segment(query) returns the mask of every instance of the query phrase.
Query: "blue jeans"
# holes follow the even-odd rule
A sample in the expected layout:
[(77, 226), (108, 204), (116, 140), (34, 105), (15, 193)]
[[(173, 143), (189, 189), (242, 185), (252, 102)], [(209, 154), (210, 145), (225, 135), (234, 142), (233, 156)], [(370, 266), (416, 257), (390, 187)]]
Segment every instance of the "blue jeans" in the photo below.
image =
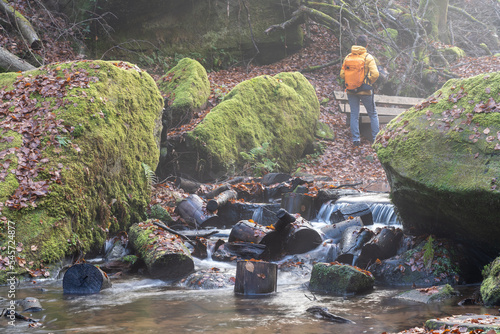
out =
[(353, 141), (360, 141), (359, 123), (360, 101), (362, 102), (365, 107), (370, 118), (371, 128), (371, 132), (372, 136), (371, 140), (374, 140), (376, 136), (379, 131), (379, 122), (374, 101), (373, 99), (373, 95), (354, 95), (348, 94), (348, 100), (350, 107), (350, 128)]

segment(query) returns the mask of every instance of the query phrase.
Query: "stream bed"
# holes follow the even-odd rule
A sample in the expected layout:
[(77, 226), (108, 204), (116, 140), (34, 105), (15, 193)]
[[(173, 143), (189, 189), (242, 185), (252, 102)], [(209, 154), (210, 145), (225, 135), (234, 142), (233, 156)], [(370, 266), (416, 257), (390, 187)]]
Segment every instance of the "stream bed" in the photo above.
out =
[[(304, 277), (294, 277), (294, 273), (278, 272), (278, 291), (270, 296), (248, 297), (235, 294), (232, 288), (209, 290), (187, 289), (181, 286), (161, 281), (131, 276), (113, 281), (113, 286), (96, 295), (75, 296), (63, 294), (62, 280), (26, 282), (16, 287), (16, 298), (37, 297), (43, 306), (43, 311), (23, 315), (42, 320), (43, 326), (28, 329), (28, 323), (17, 320), (14, 327), (9, 325), (6, 318), (1, 319), (1, 327), (9, 333), (190, 333), (202, 332), (223, 333), (342, 333), (350, 334), (396, 332), (422, 325), (427, 319), (469, 313), (485, 314), (497, 311), (477, 306), (458, 306), (457, 302), (471, 294), (476, 286), (463, 286), (458, 288), (462, 295), (452, 300), (435, 304), (424, 304), (392, 298), (397, 294), (408, 289), (383, 288), (377, 287), (368, 294), (344, 297), (313, 294), (307, 289)], [(305, 310), (312, 306), (328, 307), (329, 312), (352, 320), (356, 324), (340, 324), (318, 319)], [(0, 296), (7, 297), (8, 288), (0, 286)]]
[[(290, 261), (304, 261), (302, 268), (283, 268), (278, 271), (277, 292), (266, 296), (252, 297), (236, 295), (232, 286), (216, 289), (199, 289), (181, 282), (174, 283), (155, 280), (139, 275), (128, 275), (113, 279), (111, 288), (103, 290), (98, 294), (80, 296), (63, 294), (62, 279), (25, 281), (16, 286), (14, 300), (20, 300), (29, 297), (38, 298), (43, 308), (41, 312), (20, 314), (35, 319), (40, 319), (40, 326), (31, 328), (23, 320), (16, 320), (13, 327), (7, 318), (0, 318), (0, 332), (15, 333), (227, 333), (301, 333), (338, 333), (349, 334), (372, 333), (394, 333), (414, 327), (421, 327), (427, 319), (472, 313), (477, 314), (498, 314), (497, 309), (488, 309), (477, 305), (459, 306), (458, 301), (471, 296), (478, 286), (456, 286), (461, 296), (438, 303), (426, 304), (394, 298), (400, 293), (411, 288), (376, 287), (371, 291), (361, 295), (340, 297), (311, 293), (307, 288), (313, 261), (322, 258), (326, 250), (319, 248)], [(195, 271), (214, 270), (235, 277), (236, 263), (232, 263), (195, 259)], [(317, 318), (306, 310), (313, 306), (326, 307), (330, 313), (352, 320), (355, 324), (330, 322)], [(374, 228), (378, 225), (397, 225), (392, 208), (383, 207), (381, 218), (376, 218)], [(8, 286), (0, 286), (0, 306), (6, 309), (11, 299)], [(316, 219), (315, 225), (321, 225), (321, 219)], [(324, 206), (321, 213), (332, 209)], [(223, 232), (228, 236), (229, 230)]]

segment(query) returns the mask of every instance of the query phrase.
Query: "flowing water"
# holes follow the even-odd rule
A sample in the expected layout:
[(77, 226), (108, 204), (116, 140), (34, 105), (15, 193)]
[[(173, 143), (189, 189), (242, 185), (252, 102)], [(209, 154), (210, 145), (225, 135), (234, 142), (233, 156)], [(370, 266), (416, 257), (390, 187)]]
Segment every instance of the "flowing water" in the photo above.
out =
[[(15, 288), (15, 300), (33, 296), (39, 299), (44, 309), (40, 312), (23, 315), (42, 320), (43, 326), (29, 329), (26, 322), (18, 320), (11, 327), (6, 318), (0, 319), (0, 331), (11, 333), (193, 333), (201, 332), (222, 333), (344, 333), (349, 334), (395, 332), (422, 325), (429, 318), (469, 313), (497, 313), (479, 306), (458, 306), (458, 300), (468, 297), (477, 286), (459, 287), (462, 295), (452, 300), (430, 305), (393, 298), (404, 289), (376, 287), (372, 292), (362, 295), (341, 297), (313, 294), (306, 288), (311, 268), (305, 260), (322, 257), (321, 248), (299, 257), (305, 262), (303, 270), (279, 271), (277, 292), (266, 297), (247, 297), (234, 294), (233, 287), (212, 290), (189, 289), (181, 284), (176, 284), (134, 276), (113, 280), (113, 286), (96, 295), (70, 296), (63, 294), (62, 280), (52, 280), (24, 282)], [(356, 324), (338, 324), (316, 318), (305, 310), (312, 306), (326, 307), (332, 313), (352, 320)], [(222, 272), (235, 275), (235, 264), (195, 259), (196, 270), (217, 267)], [(4, 308), (8, 305), (9, 287), (3, 286), (0, 291)], [(380, 217), (374, 221), (381, 225)], [(387, 212), (389, 203), (385, 203)]]

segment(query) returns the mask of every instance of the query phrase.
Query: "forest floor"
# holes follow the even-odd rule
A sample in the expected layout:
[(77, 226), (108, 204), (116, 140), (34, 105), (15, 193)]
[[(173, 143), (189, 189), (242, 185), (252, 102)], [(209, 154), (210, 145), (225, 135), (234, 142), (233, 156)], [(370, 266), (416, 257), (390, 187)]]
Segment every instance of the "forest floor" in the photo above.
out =
[[(311, 174), (331, 177), (334, 183), (343, 184), (361, 184), (360, 189), (381, 190), (388, 190), (386, 175), (369, 141), (363, 138), (359, 147), (353, 146), (349, 128), (346, 124), (345, 114), (340, 113), (333, 95), (334, 90), (343, 90), (338, 81), (341, 64), (335, 64), (310, 73), (303, 73), (315, 88), (318, 99), (321, 103), (320, 112), (320, 120), (330, 126), (335, 133), (335, 141), (322, 141), (323, 153), (310, 155), (298, 162), (296, 168), (291, 173), (298, 171)], [(273, 64), (261, 66), (234, 67), (230, 69), (207, 73), (211, 84), (211, 94), (208, 108), (201, 112), (193, 122), (185, 128), (189, 129), (196, 124), (220, 101), (221, 97), (227, 93), (237, 84), (243, 81), (259, 75), (273, 75), (285, 71), (301, 71), (311, 66), (321, 65), (335, 60), (339, 47), (339, 43), (336, 37), (328, 31), (321, 29), (311, 29), (306, 45), (303, 49)], [(452, 72), (459, 77), (463, 78), (477, 75), (481, 73), (500, 71), (500, 57), (463, 58), (451, 65)], [(376, 46), (370, 47), (368, 51), (377, 54)], [(399, 76), (403, 74), (396, 71), (390, 76)], [(378, 93), (375, 85), (375, 93)]]

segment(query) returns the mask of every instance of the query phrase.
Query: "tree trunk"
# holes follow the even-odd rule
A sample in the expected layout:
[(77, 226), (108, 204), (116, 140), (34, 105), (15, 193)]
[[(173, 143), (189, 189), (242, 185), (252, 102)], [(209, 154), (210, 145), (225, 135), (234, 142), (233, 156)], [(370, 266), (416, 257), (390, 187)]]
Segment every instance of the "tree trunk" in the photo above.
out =
[(189, 224), (196, 228), (208, 226), (221, 227), (223, 222), (217, 215), (213, 215), (203, 211), (203, 206), (204, 202), (199, 196), (194, 194), (179, 203), (176, 210), (184, 220)]
[(258, 244), (267, 234), (273, 230), (262, 225), (246, 220), (239, 222), (233, 226), (229, 235), (228, 242), (238, 242), (238, 241), (255, 243)]
[(431, 25), (431, 37), (444, 43), (449, 44), (450, 40), (449, 35), (449, 31), (447, 21), (448, 10), (449, 0), (420, 0), (418, 12), (421, 16), (429, 21)]
[(2, 47), (0, 47), (0, 68), (2, 68), (6, 71), (9, 72), (28, 71), (37, 68), (23, 60), (19, 58)]
[(194, 269), (194, 263), (190, 253), (183, 243), (181, 239), (172, 234), (157, 227), (149, 222), (131, 225), (129, 232), (129, 240), (136, 253), (143, 259), (150, 274), (153, 278), (157, 278), (165, 280), (174, 280), (179, 279), (191, 273)]
[(35, 50), (41, 49), (42, 44), (38, 36), (29, 21), (21, 14), (12, 7), (7, 0), (0, 0), (0, 6), (4, 12), (8, 15), (9, 19), (12, 21), (12, 25), (17, 28), (30, 47)]
[(208, 211), (213, 212), (215, 211), (222, 206), (223, 206), (228, 203), (228, 201), (237, 199), (238, 195), (236, 191), (232, 189), (231, 189), (224, 191), (217, 196), (217, 198), (208, 201), (206, 207)]
[(234, 290), (236, 294), (253, 295), (269, 294), (275, 292), (276, 292), (277, 284), (277, 264), (266, 262), (242, 261), (238, 261), (237, 264), (236, 277)]
[(66, 294), (93, 294), (98, 293), (103, 289), (111, 287), (111, 283), (109, 277), (100, 269), (90, 264), (82, 263), (80, 264), (76, 264), (72, 266), (65, 272), (63, 280), (63, 292)]

